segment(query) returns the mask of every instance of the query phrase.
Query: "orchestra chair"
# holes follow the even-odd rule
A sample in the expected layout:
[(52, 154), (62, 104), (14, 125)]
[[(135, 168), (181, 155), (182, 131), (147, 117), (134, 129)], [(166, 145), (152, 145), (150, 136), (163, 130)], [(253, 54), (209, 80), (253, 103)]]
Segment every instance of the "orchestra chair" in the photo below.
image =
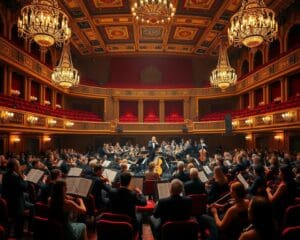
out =
[(5, 240), (6, 238), (6, 232), (4, 227), (0, 225), (0, 240)]
[(283, 240), (295, 240), (299, 239), (300, 233), (300, 224), (299, 226), (289, 227), (284, 229), (282, 232), (280, 239)]
[(35, 201), (36, 203), (37, 197), (35, 186), (33, 183), (28, 183), (27, 191), (29, 196), (29, 200), (31, 204), (32, 202), (34, 205)]
[(50, 217), (49, 216), (49, 206), (43, 202), (39, 201), (35, 203), (35, 215), (39, 217), (46, 218)]
[(194, 240), (198, 240), (198, 231), (199, 227), (198, 223), (194, 220), (185, 220), (183, 221), (169, 221), (163, 224), (161, 228), (161, 240), (180, 240), (185, 239)]
[(143, 193), (144, 195), (149, 197), (149, 199), (153, 199), (156, 193), (156, 187), (157, 181), (155, 180), (145, 180), (144, 183), (143, 189)]
[(285, 211), (283, 223), (283, 228), (292, 227), (292, 226), (296, 226), (300, 225), (300, 204), (296, 204), (296, 205), (289, 206)]
[(137, 206), (136, 208), (137, 212), (146, 213), (152, 213), (155, 207), (155, 203), (154, 200), (147, 200), (147, 205), (145, 206)]
[(205, 194), (192, 194), (187, 196), (192, 199), (192, 216), (199, 216), (205, 213), (206, 213), (207, 197), (207, 195)]
[(52, 239), (59, 240), (64, 240), (64, 230), (62, 225), (58, 222), (51, 220), (50, 220), (47, 218), (38, 217), (34, 217), (34, 229), (33, 240), (42, 240), (40, 239), (47, 240), (54, 240)]
[(127, 222), (131, 224), (132, 224), (132, 219), (128, 216), (124, 214), (118, 214), (109, 212), (105, 212), (101, 214), (99, 219), (102, 220), (114, 221), (119, 222)]
[(89, 194), (84, 200), (85, 205), (87, 209), (87, 215), (95, 218), (96, 217), (101, 213), (101, 209), (97, 209), (96, 207), (95, 198), (93, 194)]
[(135, 234), (132, 224), (122, 221), (113, 221), (102, 219), (97, 222), (97, 239), (102, 240), (120, 239), (125, 240), (138, 240), (138, 235), (137, 231)]

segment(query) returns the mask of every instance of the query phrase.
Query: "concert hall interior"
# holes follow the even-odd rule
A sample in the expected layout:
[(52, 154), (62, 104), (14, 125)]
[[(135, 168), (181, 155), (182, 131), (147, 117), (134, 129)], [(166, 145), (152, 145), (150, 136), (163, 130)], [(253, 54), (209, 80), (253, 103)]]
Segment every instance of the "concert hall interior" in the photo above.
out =
[(300, 0), (0, 0), (0, 240), (51, 240), (115, 240), (120, 239), (169, 240), (298, 240), (300, 235)]

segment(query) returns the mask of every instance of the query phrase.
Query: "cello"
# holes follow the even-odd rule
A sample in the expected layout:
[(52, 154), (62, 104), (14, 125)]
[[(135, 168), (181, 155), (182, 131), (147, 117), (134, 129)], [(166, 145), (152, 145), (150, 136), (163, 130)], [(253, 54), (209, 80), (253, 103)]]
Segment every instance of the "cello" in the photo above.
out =
[(154, 172), (155, 172), (160, 176), (161, 176), (163, 171), (162, 167), (163, 161), (164, 160), (160, 159), (162, 158), (157, 156), (154, 161), (155, 165)]
[(207, 162), (206, 161), (206, 157), (207, 151), (202, 147), (199, 151), (199, 161), (201, 161), (203, 163)]

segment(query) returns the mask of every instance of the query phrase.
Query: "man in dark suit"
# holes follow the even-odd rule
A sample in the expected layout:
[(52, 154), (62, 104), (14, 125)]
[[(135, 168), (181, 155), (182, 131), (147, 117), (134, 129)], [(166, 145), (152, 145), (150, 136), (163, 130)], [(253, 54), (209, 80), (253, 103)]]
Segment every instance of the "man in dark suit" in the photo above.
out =
[(140, 239), (142, 239), (142, 217), (140, 214), (136, 214), (136, 206), (144, 206), (148, 203), (145, 197), (142, 193), (141, 190), (137, 188), (133, 191), (129, 189), (129, 185), (131, 180), (131, 174), (128, 172), (123, 172), (120, 176), (120, 189), (112, 189), (109, 194), (109, 203), (111, 211), (115, 213), (122, 214), (129, 216), (132, 220), (135, 229), (140, 231), (139, 232)]
[(159, 146), (158, 142), (157, 141), (155, 136), (153, 136), (151, 140), (148, 143), (149, 156), (148, 161), (150, 162), (154, 160), (155, 156), (156, 150)]
[(187, 196), (193, 194), (202, 194), (206, 193), (205, 187), (204, 185), (199, 178), (198, 171), (196, 168), (191, 168), (190, 171), (190, 178), (191, 180), (186, 182), (184, 185), (185, 193)]
[(178, 179), (182, 182), (184, 183), (190, 180), (189, 175), (185, 170), (184, 163), (181, 161), (180, 160), (177, 164), (177, 170), (174, 174), (172, 178), (173, 179)]
[(24, 215), (25, 203), (24, 192), (27, 188), (27, 184), (24, 180), (24, 175), (21, 173), (19, 161), (15, 159), (13, 159), (8, 162), (7, 167), (7, 172), (3, 175), (2, 184), (2, 194), (3, 198), (7, 201), (8, 207), (8, 213), (12, 220), (15, 226), (15, 234), (17, 239), (22, 237), (24, 224)]
[(188, 219), (190, 218), (192, 209), (192, 200), (189, 198), (180, 196), (183, 192), (183, 183), (179, 179), (175, 179), (171, 181), (170, 190), (170, 197), (163, 199), (159, 200), (153, 212), (153, 216), (151, 216), (150, 221), (150, 225), (155, 239), (159, 239), (161, 227), (165, 222), (170, 221), (178, 221)]

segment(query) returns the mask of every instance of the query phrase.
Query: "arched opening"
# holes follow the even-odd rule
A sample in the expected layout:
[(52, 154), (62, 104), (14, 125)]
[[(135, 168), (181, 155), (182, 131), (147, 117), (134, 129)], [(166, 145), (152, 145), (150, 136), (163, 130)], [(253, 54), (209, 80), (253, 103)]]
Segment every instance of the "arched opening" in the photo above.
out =
[(40, 46), (34, 41), (32, 41), (31, 46), (31, 55), (37, 59), (40, 60)]
[(45, 55), (45, 61), (46, 65), (50, 66), (48, 67), (53, 67), (52, 56), (50, 51), (48, 50)]
[(249, 73), (249, 64), (248, 60), (244, 60), (242, 64), (241, 72), (241, 76), (243, 76)]
[(274, 59), (280, 55), (280, 41), (277, 39), (275, 40), (274, 41), (270, 43), (269, 48), (268, 55), (268, 59), (270, 62), (273, 58)]
[(12, 27), (11, 32), (11, 41), (17, 46), (21, 48), (24, 48), (24, 39), (18, 36), (18, 28), (16, 24)]
[(257, 51), (256, 52), (254, 56), (254, 62), (253, 66), (255, 70), (257, 68), (260, 67), (263, 63), (263, 55), (261, 51), (259, 50)]
[(300, 24), (297, 24), (290, 28), (288, 35), (287, 44), (287, 50), (290, 50), (296, 48), (300, 46)]

